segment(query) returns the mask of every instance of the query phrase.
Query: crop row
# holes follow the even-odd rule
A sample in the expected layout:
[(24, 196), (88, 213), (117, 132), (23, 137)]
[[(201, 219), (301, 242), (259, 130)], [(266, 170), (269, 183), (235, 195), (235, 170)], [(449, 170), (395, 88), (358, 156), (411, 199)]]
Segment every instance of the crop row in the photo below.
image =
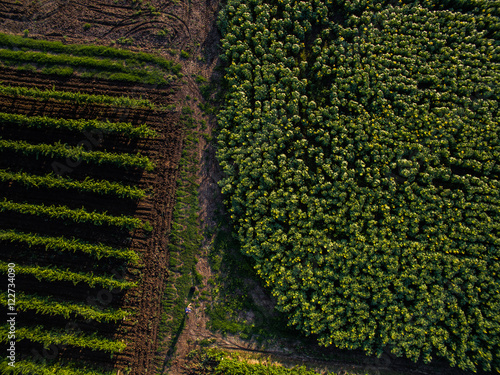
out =
[(45, 236), (39, 234), (29, 233), (12, 230), (0, 229), (0, 241), (22, 244), (30, 248), (35, 247), (44, 247), (47, 252), (52, 250), (64, 252), (81, 253), (89, 255), (97, 259), (108, 258), (129, 261), (133, 264), (138, 264), (139, 258), (135, 252), (129, 249), (114, 248), (100, 243), (96, 244), (89, 243), (75, 238)]
[(115, 216), (103, 213), (93, 211), (89, 212), (83, 208), (77, 209), (72, 209), (63, 205), (51, 205), (37, 204), (21, 203), (9, 200), (5, 198), (0, 201), (0, 212), (6, 212), (43, 217), (52, 219), (68, 221), (76, 223), (85, 223), (99, 226), (102, 225), (115, 226), (129, 230), (137, 229), (141, 228), (149, 231), (152, 230), (149, 222), (144, 223), (140, 219), (125, 215)]
[(60, 91), (54, 88), (50, 89), (41, 89), (37, 87), (11, 86), (9, 85), (0, 85), (0, 94), (16, 97), (29, 97), (38, 100), (47, 100), (52, 99), (60, 101), (82, 104), (96, 104), (121, 107), (136, 108), (148, 108), (152, 109), (156, 108), (155, 104), (146, 99), (136, 99), (126, 96), (116, 96), (89, 94), (80, 92)]
[[(44, 297), (32, 294), (27, 294), (18, 291), (16, 294), (16, 309), (19, 311), (33, 311), (39, 314), (50, 316), (60, 316), (66, 319), (74, 317), (78, 317), (99, 322), (117, 322), (131, 315), (131, 312), (120, 309), (111, 309), (113, 308), (103, 309), (95, 308), (87, 304), (62, 301), (57, 301), (52, 297)], [(7, 306), (7, 294), (3, 293), (0, 297), (0, 305)]]
[(94, 193), (102, 195), (114, 195), (121, 198), (136, 199), (140, 199), (146, 196), (146, 192), (136, 187), (106, 180), (95, 180), (89, 177), (81, 181), (72, 179), (68, 177), (58, 176), (53, 174), (41, 175), (37, 175), (24, 172), (15, 172), (5, 169), (0, 169), (0, 182), (14, 182), (29, 188), (39, 188), (56, 189), (75, 190), (81, 192), (85, 192)]
[(155, 138), (157, 133), (144, 124), (137, 126), (130, 123), (103, 121), (92, 119), (71, 119), (55, 118), (43, 116), (30, 116), (19, 114), (6, 113), (0, 112), (0, 124), (4, 123), (14, 125), (25, 128), (52, 129), (62, 129), (81, 132), (95, 130), (102, 131), (106, 133), (122, 135), (131, 138)]
[[(123, 351), (126, 347), (126, 344), (120, 341), (112, 340), (93, 334), (87, 334), (72, 332), (67, 330), (55, 329), (49, 330), (42, 326), (36, 326), (32, 327), (16, 327), (16, 341), (28, 340), (32, 342), (40, 343), (47, 348), (51, 345), (68, 345), (82, 348), (86, 348), (97, 351), (102, 351), (114, 353)], [(0, 328), (0, 341), (8, 342), (8, 336), (9, 330), (5, 325)]]
[(119, 62), (108, 59), (98, 59), (91, 57), (79, 57), (63, 54), (53, 55), (42, 52), (24, 51), (16, 51), (0, 49), (0, 58), (4, 61), (9, 61), (13, 63), (17, 66), (21, 63), (35, 63), (42, 66), (68, 66), (74, 69), (92, 69), (98, 71), (108, 72), (112, 74), (123, 74), (122, 78), (129, 76), (132, 80), (136, 80), (140, 82), (166, 84), (167, 82), (160, 71), (152, 71), (128, 67)]
[(0, 373), (7, 375), (24, 375), (28, 374), (47, 375), (51, 375), (55, 374), (62, 375), (112, 375), (111, 372), (85, 367), (80, 367), (75, 364), (66, 363), (62, 364), (50, 364), (46, 362), (36, 361), (27, 359), (15, 360), (15, 366), (10, 366), (8, 360), (4, 357), (0, 362)]
[(90, 45), (81, 45), (73, 44), (67, 45), (57, 41), (53, 41), (39, 40), (12, 35), (4, 34), (0, 34), (0, 46), (11, 48), (24, 48), (33, 50), (48, 51), (55, 53), (63, 53), (78, 56), (87, 56), (92, 57), (99, 56), (125, 60), (132, 66), (141, 63), (150, 63), (171, 71), (176, 74), (180, 71), (181, 66), (161, 57), (142, 52), (134, 52), (126, 50), (102, 46)]
[(70, 158), (74, 160), (80, 160), (89, 163), (94, 163), (99, 165), (104, 164), (111, 164), (118, 167), (129, 168), (143, 168), (150, 172), (154, 169), (154, 164), (146, 157), (139, 154), (134, 155), (123, 153), (114, 153), (99, 151), (87, 151), (83, 145), (75, 147), (59, 142), (52, 144), (32, 144), (21, 140), (17, 141), (0, 139), (0, 151), (7, 151), (20, 153), (29, 156), (42, 156), (54, 158)]
[[(93, 288), (100, 286), (110, 290), (115, 289), (128, 289), (135, 286), (138, 283), (117, 280), (110, 276), (101, 276), (83, 272), (74, 272), (56, 267), (47, 267), (34, 265), (32, 266), (28, 266), (16, 264), (16, 275), (28, 275), (34, 277), (40, 281), (51, 282), (58, 281), (71, 282), (75, 285), (79, 283), (84, 283)], [(9, 267), (7, 262), (0, 261), (0, 274), (7, 274), (9, 271)]]

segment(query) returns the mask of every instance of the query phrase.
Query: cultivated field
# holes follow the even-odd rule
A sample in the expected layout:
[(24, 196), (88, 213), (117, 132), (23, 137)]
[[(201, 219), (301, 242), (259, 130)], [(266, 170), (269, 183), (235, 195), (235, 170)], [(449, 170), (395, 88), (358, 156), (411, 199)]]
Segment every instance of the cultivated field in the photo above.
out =
[[(160, 300), (167, 271), (166, 235), (169, 231), (177, 173), (177, 165), (181, 155), (182, 133), (176, 112), (167, 108), (175, 92), (173, 63), (155, 56), (90, 46), (70, 46), (2, 35), (3, 57), (22, 48), (23, 58), (1, 59), (4, 66), (0, 69), (0, 240), (1, 252), (0, 269), (6, 278), (10, 262), (15, 263), (16, 310), (19, 314), (16, 335), (18, 356), (15, 367), (27, 373), (36, 367), (38, 373), (88, 374), (107, 373), (115, 367), (133, 374), (143, 374), (152, 362), (157, 343), (157, 333), (160, 316)], [(7, 305), (7, 294), (2, 291), (1, 304)], [(2, 362), (2, 374), (7, 371), (6, 363)], [(67, 69), (76, 59), (75, 70)]]
[(292, 1), (249, 1), (230, 0), (220, 16), (228, 92), (219, 118), (218, 156), (226, 175), (221, 184), (244, 251), (256, 261), (255, 268), (292, 324), (324, 345), (380, 355), (386, 352), (426, 363), (443, 357), (452, 366), (470, 370), (500, 370), (500, 284), (498, 263), (500, 239), (500, 170), (499, 115), (500, 43), (498, 2), (485, 1)]

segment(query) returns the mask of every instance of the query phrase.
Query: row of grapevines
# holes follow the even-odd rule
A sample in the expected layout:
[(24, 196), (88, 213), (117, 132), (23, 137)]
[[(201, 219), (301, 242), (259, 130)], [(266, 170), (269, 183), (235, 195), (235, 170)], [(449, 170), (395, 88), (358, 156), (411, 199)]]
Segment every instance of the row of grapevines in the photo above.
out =
[(52, 174), (42, 175), (31, 174), (24, 172), (13, 172), (6, 169), (0, 169), (0, 181), (7, 182), (12, 181), (23, 185), (30, 188), (41, 188), (75, 190), (82, 192), (87, 192), (96, 193), (102, 195), (115, 195), (122, 198), (136, 199), (140, 199), (146, 196), (146, 192), (136, 187), (127, 185), (117, 182), (113, 182), (106, 180), (95, 180), (88, 177), (81, 181), (75, 180), (68, 177), (57, 176)]
[(60, 91), (54, 88), (50, 89), (41, 89), (37, 87), (30, 87), (3, 85), (0, 85), (0, 94), (17, 97), (28, 97), (40, 100), (45, 100), (54, 99), (60, 101), (70, 102), (80, 104), (97, 104), (122, 107), (135, 108), (146, 108), (155, 109), (156, 107), (154, 103), (146, 99), (137, 99), (126, 96), (116, 96), (89, 94), (80, 92)]
[(134, 155), (121, 153), (114, 153), (99, 151), (86, 151), (83, 145), (78, 147), (74, 147), (58, 142), (51, 144), (33, 144), (23, 141), (17, 141), (0, 139), (0, 151), (7, 151), (16, 152), (31, 156), (44, 156), (54, 158), (70, 158), (75, 160), (79, 160), (90, 163), (103, 164), (111, 164), (118, 167), (131, 168), (143, 168), (149, 171), (153, 170), (155, 166), (148, 158), (139, 154)]
[(8, 360), (4, 357), (0, 363), (0, 373), (7, 375), (25, 375), (29, 374), (44, 375), (55, 375), (53, 374), (62, 375), (115, 375), (116, 373), (86, 367), (82, 367), (75, 364), (65, 363), (67, 364), (51, 364), (44, 362), (36, 362), (28, 359), (16, 360), (15, 366), (10, 366)]
[(125, 66), (122, 62), (109, 59), (100, 59), (92, 57), (79, 57), (63, 54), (52, 55), (44, 52), (22, 51), (16, 51), (4, 49), (0, 49), (0, 58), (3, 61), (11, 61), (18, 66), (21, 63), (35, 63), (41, 65), (69, 66), (76, 68), (94, 69), (98, 71), (113, 72), (120, 74), (124, 77), (128, 77), (132, 80), (143, 81), (152, 83), (163, 84), (168, 83), (166, 79), (162, 77), (162, 72), (157, 70), (144, 69)]
[[(99, 276), (92, 273), (74, 272), (56, 267), (45, 267), (36, 265), (28, 266), (20, 265), (16, 264), (16, 275), (29, 275), (34, 277), (41, 281), (46, 281), (50, 282), (57, 281), (66, 281), (71, 282), (75, 285), (79, 283), (84, 283), (93, 288), (100, 286), (111, 290), (116, 288), (121, 289), (128, 289), (137, 285), (137, 282), (122, 281), (114, 279), (112, 276)], [(9, 267), (7, 262), (0, 261), (0, 273), (7, 274), (9, 271)]]
[(100, 243), (96, 244), (89, 243), (78, 239), (65, 237), (61, 236), (57, 237), (45, 236), (39, 234), (29, 233), (12, 230), (0, 229), (0, 241), (4, 241), (12, 243), (16, 243), (26, 245), (31, 248), (36, 246), (43, 247), (48, 251), (53, 250), (65, 252), (71, 252), (87, 254), (97, 259), (108, 258), (123, 260), (128, 261), (135, 265), (139, 263), (139, 257), (134, 251), (127, 249), (114, 248)]
[(4, 113), (0, 111), (0, 124), (5, 123), (12, 124), (20, 127), (44, 129), (49, 128), (83, 132), (83, 131), (98, 130), (102, 131), (106, 133), (123, 135), (130, 138), (155, 138), (157, 133), (144, 124), (136, 126), (130, 123), (103, 121), (92, 119), (71, 119), (55, 118), (43, 116), (29, 116), (21, 114)]
[[(42, 326), (36, 326), (32, 327), (16, 327), (16, 341), (28, 340), (33, 342), (40, 343), (47, 347), (51, 345), (68, 345), (82, 348), (86, 348), (97, 351), (102, 351), (114, 353), (123, 351), (126, 347), (126, 344), (120, 341), (112, 340), (95, 334), (88, 334), (72, 332), (62, 329), (53, 329), (49, 330)], [(8, 342), (9, 327), (5, 325), (0, 327), (0, 341)]]
[(142, 228), (149, 231), (152, 230), (149, 222), (144, 223), (140, 219), (125, 215), (115, 216), (93, 211), (91, 212), (87, 211), (83, 208), (77, 209), (71, 209), (66, 206), (60, 205), (52, 205), (21, 203), (15, 202), (4, 198), (0, 203), (0, 212), (8, 212), (45, 217), (52, 219), (66, 220), (76, 223), (86, 223), (96, 225), (104, 225), (115, 226), (130, 230)]
[(128, 50), (102, 46), (92, 45), (64, 44), (58, 41), (53, 41), (39, 40), (12, 35), (0, 33), (0, 46), (12, 48), (24, 48), (45, 51), (50, 51), (54, 53), (64, 53), (79, 56), (89, 56), (93, 57), (100, 56), (108, 57), (116, 59), (122, 59), (129, 62), (130, 64), (135, 65), (140, 62), (154, 64), (171, 71), (176, 74), (181, 70), (180, 64), (174, 64), (173, 62), (162, 57), (142, 52), (133, 52)]
[[(27, 294), (18, 291), (16, 294), (16, 309), (19, 311), (35, 311), (36, 313), (51, 316), (60, 316), (66, 319), (73, 317), (80, 317), (84, 319), (92, 320), (98, 322), (117, 322), (131, 315), (131, 312), (120, 309), (101, 309), (92, 307), (86, 304), (62, 301), (57, 301), (52, 297), (44, 297), (33, 294)], [(0, 305), (7, 306), (7, 294), (3, 293), (0, 297)]]

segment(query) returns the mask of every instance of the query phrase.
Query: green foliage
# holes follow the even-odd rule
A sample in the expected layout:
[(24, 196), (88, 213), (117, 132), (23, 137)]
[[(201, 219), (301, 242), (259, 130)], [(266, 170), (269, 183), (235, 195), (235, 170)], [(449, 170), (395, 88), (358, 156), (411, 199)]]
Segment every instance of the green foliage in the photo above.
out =
[(83, 145), (78, 147), (72, 147), (59, 142), (52, 144), (33, 144), (23, 141), (4, 140), (0, 138), (0, 151), (8, 151), (20, 153), (29, 156), (44, 156), (54, 158), (69, 158), (95, 164), (111, 164), (120, 167), (129, 168), (127, 167), (143, 168), (149, 171), (154, 170), (154, 164), (146, 157), (136, 154), (136, 155), (120, 153), (114, 153), (98, 151), (86, 151)]
[[(313, 370), (309, 370), (304, 366), (296, 366), (292, 368), (288, 368), (283, 366), (273, 364), (249, 363), (242, 359), (237, 358), (234, 354), (223, 351), (215, 348), (209, 349), (202, 348), (193, 351), (189, 355), (190, 359), (194, 359), (190, 367), (193, 371), (193, 374), (235, 375), (318, 375), (321, 374)], [(336, 375), (333, 373), (324, 373), (327, 375)]]
[[(68, 45), (58, 42), (39, 40), (4, 34), (0, 34), (0, 57), (4, 65), (17, 67), (23, 69), (36, 70), (41, 69), (41, 73), (67, 76), (72, 75), (75, 71), (83, 77), (94, 77), (114, 80), (148, 84), (165, 85), (170, 83), (173, 78), (166, 73), (179, 74), (181, 66), (161, 57), (145, 53), (140, 53), (102, 46), (84, 45)], [(132, 45), (135, 41), (131, 38), (122, 37), (117, 42), (121, 44)]]
[(157, 65), (165, 69), (175, 71), (174, 63), (161, 57), (143, 52), (134, 52), (127, 50), (114, 48), (103, 46), (92, 45), (64, 44), (58, 41), (50, 41), (24, 38), (17, 36), (0, 33), (0, 46), (8, 48), (24, 48), (32, 50), (49, 51), (53, 53), (62, 53), (77, 56), (85, 56), (89, 57), (96, 56), (106, 57), (114, 59), (132, 59), (141, 62)]
[[(59, 281), (66, 281), (71, 282), (75, 285), (79, 283), (84, 283), (93, 288), (100, 286), (110, 290), (117, 289), (128, 289), (137, 285), (135, 282), (122, 281), (114, 279), (112, 276), (99, 276), (92, 273), (80, 272), (74, 272), (56, 267), (45, 267), (33, 265), (33, 266), (16, 265), (16, 275), (29, 275), (34, 277), (41, 281), (46, 281), (50, 282)], [(9, 270), (9, 267), (7, 262), (0, 261), (0, 274), (8, 274)]]
[(88, 94), (79, 92), (61, 91), (50, 89), (43, 90), (36, 87), (10, 86), (0, 85), (0, 93), (6, 95), (18, 97), (27, 97), (34, 98), (38, 100), (46, 100), (53, 99), (61, 101), (74, 102), (80, 104), (98, 104), (116, 106), (128, 107), (132, 108), (141, 107), (153, 109), (157, 107), (153, 103), (146, 99), (136, 99), (125, 96), (120, 96), (116, 97), (112, 96)]
[[(47, 67), (42, 70), (42, 73), (50, 74), (69, 75), (73, 74), (73, 69), (78, 69), (82, 68), (105, 72), (109, 74), (107, 77), (113, 80), (136, 82), (142, 82), (152, 84), (165, 84), (169, 83), (162, 77), (162, 72), (133, 66), (131, 67), (123, 64), (123, 62), (105, 58), (97, 58), (85, 56), (74, 56), (63, 54), (52, 55), (44, 52), (28, 51), (17, 51), (0, 49), (0, 58), (4, 61), (13, 61), (17, 65), (21, 63), (34, 63), (40, 66)], [(129, 39), (122, 43), (128, 43)], [(94, 75), (99, 76), (99, 74), (90, 74)]]
[[(17, 341), (27, 340), (43, 344), (46, 349), (52, 345), (70, 345), (76, 347), (87, 348), (98, 351), (103, 351), (113, 353), (122, 351), (126, 348), (126, 344), (120, 341), (111, 340), (100, 336), (96, 334), (88, 334), (69, 332), (68, 330), (54, 329), (49, 330), (42, 326), (36, 326), (32, 327), (17, 327), (15, 333)], [(5, 325), (0, 328), (0, 341), (8, 342), (9, 327)]]
[(225, 173), (222, 186), (245, 253), (255, 258), (257, 271), (277, 299), (279, 309), (288, 314), (290, 323), (308, 334), (316, 334), (320, 343), (380, 355), (386, 347), (396, 355), (429, 362), (437, 356), (462, 369), (500, 370), (499, 274), (500, 216), (500, 145), (499, 141), (500, 55), (499, 11), (488, 1), (399, 1), (372, 0), (303, 2), (286, 0), (277, 3), (230, 0), (219, 18), (226, 69), (227, 103), (218, 116), (220, 129), (218, 156)]
[[(109, 309), (101, 309), (92, 307), (87, 304), (62, 301), (57, 301), (50, 297), (44, 297), (32, 294), (26, 294), (17, 290), (16, 295), (16, 311), (34, 311), (39, 314), (50, 316), (60, 316), (68, 319), (74, 317), (80, 317), (84, 319), (92, 320), (98, 322), (116, 322), (128, 317), (132, 314), (126, 310), (107, 308)], [(0, 295), (0, 305), (7, 306), (7, 294)]]
[(16, 360), (15, 367), (9, 366), (7, 358), (3, 358), (0, 364), (0, 373), (7, 375), (22, 375), (26, 374), (49, 375), (57, 374), (60, 375), (114, 375), (114, 372), (105, 371), (86, 366), (87, 367), (80, 367), (77, 365), (70, 363), (51, 364), (44, 362), (37, 362), (29, 360)]
[(30, 116), (19, 114), (4, 113), (0, 111), (0, 124), (5, 123), (15, 125), (20, 127), (46, 129), (63, 129), (71, 131), (77, 131), (81, 132), (85, 131), (98, 130), (113, 134), (119, 134), (131, 138), (156, 138), (157, 133), (143, 124), (136, 126), (130, 123), (102, 121), (91, 119), (73, 119), (55, 118), (43, 116)]
[(158, 30), (156, 35), (163, 38), (167, 37), (169, 35), (170, 31), (168, 28), (166, 28)]
[(217, 331), (223, 334), (240, 334), (247, 335), (252, 334), (253, 326), (249, 325), (244, 322), (239, 322), (234, 315), (235, 311), (227, 308), (227, 306), (222, 305), (218, 305), (207, 309), (207, 313), (210, 319), (207, 323), (207, 328), (213, 331)]
[[(120, 37), (117, 39), (117, 43), (119, 44), (131, 46), (134, 45), (135, 41), (132, 37), (128, 38), (124, 37)], [(137, 15), (140, 15), (140, 13), (138, 13), (142, 11), (137, 11), (139, 12), (135, 14)]]
[(0, 241), (23, 244), (29, 247), (43, 247), (48, 251), (56, 251), (82, 253), (89, 255), (97, 259), (108, 258), (115, 258), (119, 260), (129, 261), (136, 266), (139, 262), (139, 257), (134, 251), (127, 249), (114, 248), (100, 243), (93, 244), (73, 238), (44, 236), (42, 235), (11, 230), (0, 229)]
[(197, 75), (195, 78), (196, 83), (203, 83), (207, 82), (207, 79), (201, 75)]
[(96, 193), (102, 195), (114, 195), (122, 198), (135, 199), (140, 199), (146, 197), (146, 192), (136, 187), (106, 180), (97, 180), (87, 177), (82, 181), (75, 180), (68, 177), (57, 176), (53, 174), (39, 175), (30, 174), (25, 172), (12, 172), (6, 169), (0, 169), (0, 182), (15, 182), (29, 188), (41, 188), (56, 189), (75, 190), (81, 192), (85, 192)]
[[(250, 364), (244, 361), (240, 361), (236, 359), (228, 358), (223, 358), (215, 368), (214, 374), (219, 375), (245, 375), (249, 374), (256, 375), (320, 375), (317, 372), (309, 370), (304, 366), (291, 368), (287, 368), (282, 366), (270, 365), (265, 365), (257, 363)], [(333, 375), (335, 374), (331, 373), (329, 374)]]
[(66, 206), (60, 205), (51, 205), (37, 204), (21, 203), (5, 199), (0, 200), (0, 212), (8, 212), (28, 215), (39, 216), (56, 220), (62, 220), (77, 223), (87, 223), (95, 225), (102, 225), (115, 226), (129, 230), (142, 228), (146, 230), (150, 229), (148, 223), (144, 223), (140, 219), (125, 215), (115, 216), (103, 213), (92, 211), (87, 211), (83, 208), (79, 209), (71, 209)]

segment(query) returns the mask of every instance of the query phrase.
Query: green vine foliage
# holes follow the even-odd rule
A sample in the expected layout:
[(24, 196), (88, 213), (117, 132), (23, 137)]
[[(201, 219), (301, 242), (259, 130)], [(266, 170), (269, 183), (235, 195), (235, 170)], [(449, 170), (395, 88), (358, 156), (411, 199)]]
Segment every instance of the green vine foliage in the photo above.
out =
[(307, 334), (315, 334), (320, 343), (380, 355), (386, 347), (396, 355), (429, 362), (435, 357), (444, 357), (451, 365), (470, 370), (500, 370), (500, 262), (500, 145), (499, 141), (500, 55), (500, 18), (496, 2), (475, 0), (449, 1), (415, 1), (357, 0), (351, 1), (229, 0), (219, 17), (228, 89), (225, 106), (219, 114), (218, 157), (226, 175), (221, 184), (245, 253), (255, 258), (257, 270), (276, 298), (278, 309), (288, 313), (291, 323)]
[[(126, 347), (126, 344), (120, 341), (111, 340), (96, 334), (87, 334), (75, 332), (71, 332), (63, 329), (53, 329), (49, 330), (42, 326), (36, 326), (32, 327), (21, 327), (16, 329), (16, 341), (28, 340), (32, 342), (42, 343), (47, 349), (51, 345), (70, 345), (76, 347), (87, 348), (98, 351), (102, 351), (114, 353), (123, 351)], [(9, 330), (6, 325), (0, 328), (1, 337), (4, 343), (8, 342), (8, 336)]]
[(138, 265), (140, 260), (139, 256), (132, 250), (123, 248), (116, 248), (100, 243), (90, 243), (74, 238), (69, 238), (61, 236), (57, 237), (48, 236), (32, 233), (6, 229), (0, 229), (0, 241), (22, 244), (30, 248), (37, 247), (45, 248), (46, 251), (53, 251), (66, 252), (81, 253), (89, 255), (99, 260), (104, 258), (107, 259), (116, 259), (130, 262), (134, 265)]
[[(55, 267), (48, 267), (33, 265), (34, 266), (16, 265), (16, 275), (29, 275), (34, 277), (40, 281), (54, 282), (57, 281), (64, 281), (71, 282), (75, 285), (79, 283), (84, 283), (94, 288), (101, 286), (110, 290), (116, 289), (127, 289), (136, 286), (136, 282), (123, 281), (114, 279), (112, 276), (101, 276), (85, 272), (75, 272)], [(0, 274), (5, 274), (6, 276), (9, 272), (9, 263), (0, 261)]]
[(52, 219), (65, 220), (76, 223), (87, 223), (95, 225), (102, 225), (115, 226), (129, 230), (141, 228), (150, 231), (152, 229), (149, 223), (133, 217), (124, 215), (116, 216), (105, 213), (93, 211), (88, 211), (83, 208), (79, 209), (72, 209), (63, 205), (50, 205), (22, 203), (9, 200), (5, 198), (0, 201), (0, 212), (9, 212), (44, 217)]
[(66, 44), (59, 42), (34, 39), (0, 33), (0, 51), (1, 65), (10, 66), (20, 69), (38, 70), (42, 73), (69, 76), (77, 72), (83, 77), (94, 77), (143, 84), (167, 85), (176, 78), (168, 73), (179, 74), (182, 66), (155, 55), (102, 46)]
[(143, 124), (136, 126), (130, 123), (103, 121), (92, 119), (71, 119), (55, 118), (44, 116), (30, 116), (19, 114), (4, 113), (0, 111), (0, 124), (10, 124), (19, 127), (45, 129), (61, 129), (80, 132), (86, 131), (97, 130), (112, 134), (120, 134), (130, 138), (153, 138), (157, 136), (156, 132)]
[[(60, 316), (66, 319), (73, 317), (78, 317), (99, 322), (117, 322), (133, 314), (128, 311), (120, 309), (101, 309), (95, 308), (87, 304), (62, 301), (58, 301), (51, 297), (45, 297), (32, 294), (26, 294), (22, 292), (16, 292), (16, 311), (34, 311), (39, 314), (50, 316)], [(0, 305), (7, 306), (7, 294), (0, 295)]]
[(51, 99), (55, 100), (80, 104), (99, 104), (103, 105), (136, 108), (149, 108), (153, 109), (157, 107), (150, 101), (146, 99), (137, 99), (126, 96), (113, 96), (93, 94), (88, 94), (80, 92), (60, 91), (54, 88), (50, 89), (42, 89), (35, 87), (12, 86), (8, 85), (0, 85), (0, 93), (11, 96), (18, 97), (27, 97), (42, 101), (46, 101)]
[(24, 172), (13, 172), (7, 169), (0, 169), (0, 182), (15, 182), (29, 188), (40, 188), (57, 189), (74, 190), (84, 192), (96, 193), (102, 195), (114, 195), (121, 198), (138, 199), (144, 198), (147, 195), (145, 191), (134, 186), (123, 184), (119, 182), (114, 182), (106, 180), (97, 180), (87, 177), (83, 180), (75, 180), (68, 177), (57, 176), (51, 173), (44, 175), (37, 175)]
[(89, 163), (94, 163), (98, 165), (109, 164), (119, 167), (126, 168), (142, 168), (148, 171), (152, 171), (155, 166), (148, 158), (139, 154), (115, 153), (100, 151), (87, 151), (84, 146), (75, 147), (59, 142), (52, 144), (34, 144), (19, 140), (8, 140), (0, 138), (0, 151), (8, 151), (36, 157), (42, 156), (54, 158), (70, 158), (83, 161)]

